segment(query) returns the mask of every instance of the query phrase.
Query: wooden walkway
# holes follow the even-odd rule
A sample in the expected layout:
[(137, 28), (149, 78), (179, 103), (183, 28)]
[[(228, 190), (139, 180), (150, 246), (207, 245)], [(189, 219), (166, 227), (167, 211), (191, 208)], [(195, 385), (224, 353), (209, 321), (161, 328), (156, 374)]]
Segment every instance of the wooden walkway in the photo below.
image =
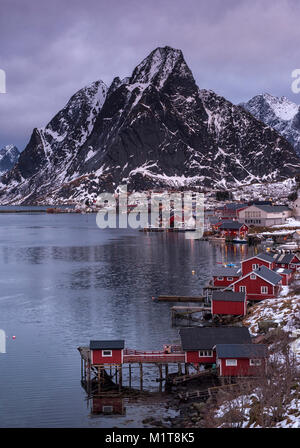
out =
[(177, 385), (175, 384), (180, 384), (185, 382), (190, 381), (197, 378), (209, 375), (213, 375), (217, 374), (217, 370), (215, 369), (206, 369), (206, 370), (194, 373), (195, 374), (188, 374), (173, 378), (172, 380), (172, 384)]

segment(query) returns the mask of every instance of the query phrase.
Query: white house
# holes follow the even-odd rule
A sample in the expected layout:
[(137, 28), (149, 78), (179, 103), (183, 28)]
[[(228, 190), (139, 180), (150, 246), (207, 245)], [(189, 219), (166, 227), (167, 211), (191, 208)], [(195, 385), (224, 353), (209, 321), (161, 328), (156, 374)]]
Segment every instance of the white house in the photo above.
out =
[(284, 224), (288, 218), (292, 216), (292, 210), (288, 206), (282, 205), (252, 205), (240, 211), (239, 210), (238, 220), (250, 226), (268, 226)]

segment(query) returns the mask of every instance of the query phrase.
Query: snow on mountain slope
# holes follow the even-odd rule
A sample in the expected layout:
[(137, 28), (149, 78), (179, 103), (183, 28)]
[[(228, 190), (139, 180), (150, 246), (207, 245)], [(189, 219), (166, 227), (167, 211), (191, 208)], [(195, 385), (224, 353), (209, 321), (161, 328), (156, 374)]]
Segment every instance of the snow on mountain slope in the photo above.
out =
[(17, 162), (20, 154), (18, 149), (16, 146), (12, 145), (5, 145), (0, 151), (0, 176), (1, 176), (5, 173), (13, 168)]
[(0, 202), (5, 203), (53, 203), (63, 201), (81, 201), (87, 198), (94, 198), (102, 191), (113, 191), (120, 185), (126, 183), (129, 190), (145, 190), (157, 187), (161, 188), (202, 187), (207, 186), (223, 188), (242, 185), (246, 183), (281, 180), (294, 176), (300, 170), (300, 162), (291, 145), (273, 129), (263, 124), (242, 108), (234, 105), (214, 92), (199, 89), (181, 51), (168, 47), (154, 49), (133, 71), (132, 76), (122, 79), (116, 77), (108, 89), (100, 80), (75, 94), (64, 109), (57, 114), (43, 130), (35, 129), (15, 169), (3, 177), (0, 187)]
[(300, 106), (292, 102), (285, 97), (278, 98), (268, 94), (263, 94), (254, 97), (246, 103), (242, 103), (241, 106), (250, 112), (254, 116), (261, 121), (277, 130), (278, 132), (292, 144), (299, 156), (300, 154)]

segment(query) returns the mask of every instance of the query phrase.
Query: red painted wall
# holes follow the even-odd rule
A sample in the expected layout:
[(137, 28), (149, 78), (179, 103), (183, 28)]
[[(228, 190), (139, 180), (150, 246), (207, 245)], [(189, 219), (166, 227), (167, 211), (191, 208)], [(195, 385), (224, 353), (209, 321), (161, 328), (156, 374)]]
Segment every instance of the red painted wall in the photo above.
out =
[(202, 363), (206, 364), (215, 363), (216, 361), (216, 353), (217, 352), (213, 351), (213, 357), (199, 357), (199, 351), (188, 351), (187, 354), (186, 358), (187, 362), (196, 363)]
[(124, 412), (123, 399), (118, 397), (103, 397), (101, 398), (97, 397), (93, 397), (92, 408), (92, 412), (96, 414), (103, 413), (103, 406), (111, 406), (113, 407), (112, 414), (118, 414), (122, 415)]
[(245, 313), (245, 303), (243, 302), (239, 302), (219, 301), (212, 301), (212, 314), (233, 315), (244, 315)]
[(242, 276), (246, 275), (251, 272), (253, 271), (252, 266), (254, 264), (261, 266), (263, 265), (270, 269), (272, 269), (275, 267), (275, 263), (269, 263), (258, 258), (253, 258), (253, 259), (242, 261)]
[(222, 369), (220, 375), (223, 376), (257, 376), (263, 372), (265, 368), (265, 362), (266, 361), (262, 360), (262, 365), (260, 366), (250, 366), (249, 363), (249, 359), (245, 358), (241, 359), (237, 359), (237, 366), (226, 366), (226, 359), (222, 359), (220, 360), (222, 364)]
[[(222, 287), (222, 286), (226, 287), (233, 283), (233, 282), (237, 281), (239, 277), (231, 277), (234, 280), (228, 280), (228, 277), (223, 277), (223, 280), (218, 280), (218, 278), (219, 277), (215, 276), (213, 278), (213, 284), (214, 286), (218, 286)], [(230, 275), (229, 277), (230, 279)]]
[[(246, 300), (250, 301), (251, 300), (262, 300), (268, 298), (274, 298), (278, 293), (280, 288), (278, 286), (273, 288), (273, 286), (269, 283), (257, 276), (256, 275), (256, 280), (251, 280), (249, 275), (248, 277), (239, 280), (233, 287), (235, 292), (240, 292), (240, 286), (246, 286)], [(262, 294), (261, 292), (261, 286), (268, 286), (268, 294)], [(274, 288), (274, 293), (273, 291)]]
[(102, 357), (102, 350), (93, 350), (92, 353), (92, 364), (121, 364), (122, 362), (122, 350), (112, 350), (112, 356), (110, 357)]

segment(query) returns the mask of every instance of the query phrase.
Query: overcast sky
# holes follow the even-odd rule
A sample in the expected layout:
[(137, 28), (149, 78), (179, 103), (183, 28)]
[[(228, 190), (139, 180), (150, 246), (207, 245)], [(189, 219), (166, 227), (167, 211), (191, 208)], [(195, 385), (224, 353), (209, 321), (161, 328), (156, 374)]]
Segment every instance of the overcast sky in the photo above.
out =
[(291, 92), (291, 72), (300, 67), (300, 0), (50, 0), (0, 0), (0, 69), (6, 70), (7, 82), (7, 94), (0, 94), (0, 148), (6, 144), (14, 143), (22, 150), (26, 145), (34, 127), (43, 127), (65, 104), (71, 95), (84, 86), (98, 79), (110, 84), (114, 76), (124, 77), (130, 74), (136, 65), (156, 47), (167, 45), (181, 49), (199, 87), (213, 90), (235, 103), (248, 100), (255, 95), (266, 91), (277, 96), (285, 95), (300, 105), (300, 96)]

